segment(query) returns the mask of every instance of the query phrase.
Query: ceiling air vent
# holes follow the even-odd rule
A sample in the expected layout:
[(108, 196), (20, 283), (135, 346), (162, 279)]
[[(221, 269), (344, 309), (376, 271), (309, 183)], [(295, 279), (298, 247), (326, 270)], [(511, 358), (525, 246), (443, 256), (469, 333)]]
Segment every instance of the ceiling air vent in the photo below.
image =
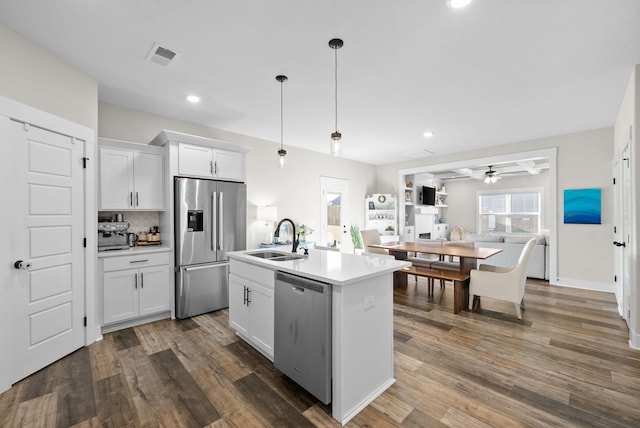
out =
[(153, 63), (167, 67), (171, 65), (177, 57), (178, 57), (179, 53), (168, 48), (162, 46), (158, 43), (155, 43), (145, 59)]

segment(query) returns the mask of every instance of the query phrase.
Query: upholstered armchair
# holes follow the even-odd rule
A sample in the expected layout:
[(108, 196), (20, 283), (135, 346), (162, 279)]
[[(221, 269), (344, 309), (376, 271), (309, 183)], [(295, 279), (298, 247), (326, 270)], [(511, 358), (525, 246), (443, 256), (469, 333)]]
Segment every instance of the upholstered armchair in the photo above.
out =
[(475, 296), (483, 296), (495, 299), (514, 303), (518, 319), (522, 319), (521, 308), (524, 309), (524, 294), (525, 290), (527, 266), (537, 240), (531, 239), (525, 245), (522, 251), (517, 264), (515, 267), (504, 267), (481, 264), (478, 269), (471, 270), (470, 276), (469, 293), (469, 309), (473, 310)]

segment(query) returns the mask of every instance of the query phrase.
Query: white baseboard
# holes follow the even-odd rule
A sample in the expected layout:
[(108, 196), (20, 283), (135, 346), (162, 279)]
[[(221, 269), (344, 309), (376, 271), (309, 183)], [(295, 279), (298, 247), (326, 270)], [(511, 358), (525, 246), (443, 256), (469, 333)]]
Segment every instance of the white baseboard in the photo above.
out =
[(615, 292), (615, 288), (613, 283), (607, 283), (588, 281), (578, 279), (566, 278), (556, 278), (556, 281), (552, 282), (553, 285), (556, 285), (566, 287), (582, 289), (604, 292), (613, 293)]
[(632, 349), (639, 350), (640, 350), (640, 334), (636, 331), (630, 327), (629, 332), (629, 345)]

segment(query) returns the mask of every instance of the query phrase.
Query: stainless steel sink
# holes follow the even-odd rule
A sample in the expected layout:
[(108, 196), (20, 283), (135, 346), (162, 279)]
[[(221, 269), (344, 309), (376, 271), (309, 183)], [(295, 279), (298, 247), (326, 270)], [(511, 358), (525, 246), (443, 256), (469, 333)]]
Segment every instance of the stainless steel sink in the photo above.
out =
[(247, 253), (247, 255), (266, 259), (270, 259), (276, 257), (280, 257), (289, 255), (281, 252), (267, 251), (261, 251), (259, 252)]
[(303, 255), (292, 254), (290, 255), (285, 255), (283, 256), (270, 258), (269, 260), (274, 261), (286, 261), (302, 259), (307, 258)]
[(306, 258), (306, 256), (292, 253), (285, 253), (273, 251), (265, 250), (267, 251), (261, 251), (257, 252), (247, 253), (247, 255), (273, 261), (285, 261), (296, 260)]

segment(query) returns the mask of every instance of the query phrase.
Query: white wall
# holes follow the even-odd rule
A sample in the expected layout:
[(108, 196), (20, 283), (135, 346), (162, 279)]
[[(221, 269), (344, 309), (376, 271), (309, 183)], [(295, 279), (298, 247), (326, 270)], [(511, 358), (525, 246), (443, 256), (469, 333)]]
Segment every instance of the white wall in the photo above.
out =
[(636, 65), (629, 80), (614, 127), (614, 135), (615, 155), (618, 159), (628, 140), (630, 126), (632, 130), (631, 161), (631, 195), (632, 199), (631, 212), (630, 248), (632, 260), (631, 272), (631, 314), (629, 322), (630, 342), (634, 348), (640, 349), (640, 284), (638, 280), (640, 273), (640, 263), (638, 255), (640, 248), (638, 237), (640, 233), (640, 220), (638, 216), (640, 209), (640, 187), (637, 182), (640, 178), (640, 151), (637, 134), (640, 124), (640, 65)]
[[(141, 143), (148, 143), (163, 129), (203, 136), (252, 147), (247, 156), (247, 173), (248, 225), (247, 248), (256, 248), (259, 243), (264, 240), (265, 232), (264, 222), (256, 221), (256, 206), (266, 205), (277, 206), (279, 218), (289, 217), (296, 222), (310, 225), (316, 231), (308, 238), (313, 241), (319, 235), (320, 213), (320, 176), (348, 179), (350, 196), (349, 207), (351, 215), (350, 223), (362, 227), (364, 220), (364, 195), (375, 192), (375, 168), (370, 165), (334, 157), (329, 155), (286, 146), (287, 154), (287, 165), (282, 169), (278, 168), (277, 163), (279, 143), (254, 138), (164, 117), (139, 112), (108, 104), (99, 103), (99, 137), (116, 139)], [(328, 147), (328, 143), (323, 140), (322, 144)]]
[(0, 62), (0, 94), (6, 97), (90, 128), (97, 129), (98, 113), (98, 92), (97, 83), (95, 79), (63, 61), (0, 23), (0, 46), (2, 50), (2, 58)]
[[(613, 154), (613, 127), (545, 138), (486, 148), (481, 150), (431, 157), (377, 167), (377, 183), (379, 188), (386, 192), (398, 192), (399, 170), (428, 165), (435, 165), (467, 159), (484, 158), (541, 149), (557, 147), (557, 201), (558, 212), (555, 213), (558, 227), (557, 238), (557, 283), (596, 289), (609, 289), (613, 292), (613, 255), (611, 246), (612, 214), (612, 198), (611, 165)], [(563, 225), (563, 189), (589, 188), (592, 187), (602, 188), (602, 225)], [(449, 209), (447, 221), (451, 224), (451, 209)]]

